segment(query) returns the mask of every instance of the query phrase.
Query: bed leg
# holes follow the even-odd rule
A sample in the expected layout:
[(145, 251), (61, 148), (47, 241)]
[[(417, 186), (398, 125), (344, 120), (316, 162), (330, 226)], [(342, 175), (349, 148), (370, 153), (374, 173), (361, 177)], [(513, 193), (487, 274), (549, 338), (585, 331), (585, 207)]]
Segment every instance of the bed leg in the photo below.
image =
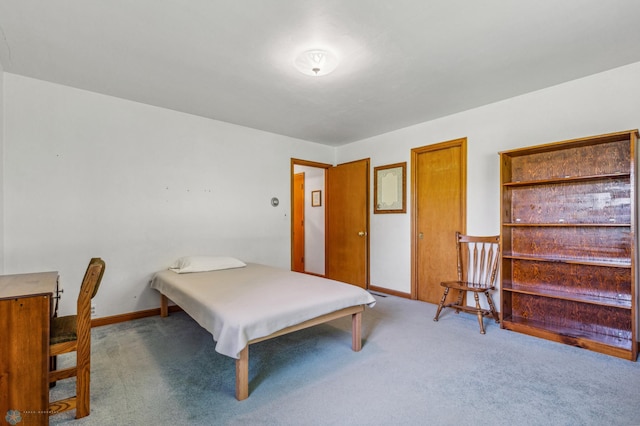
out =
[(160, 306), (161, 317), (167, 317), (168, 315), (168, 298), (163, 294), (161, 294), (161, 308)]
[(361, 336), (362, 312), (357, 312), (359, 313), (352, 314), (352, 350), (357, 352), (361, 350), (362, 346)]
[(249, 394), (249, 376), (248, 372), (249, 368), (249, 344), (240, 352), (240, 358), (236, 360), (236, 399), (240, 401), (248, 398)]

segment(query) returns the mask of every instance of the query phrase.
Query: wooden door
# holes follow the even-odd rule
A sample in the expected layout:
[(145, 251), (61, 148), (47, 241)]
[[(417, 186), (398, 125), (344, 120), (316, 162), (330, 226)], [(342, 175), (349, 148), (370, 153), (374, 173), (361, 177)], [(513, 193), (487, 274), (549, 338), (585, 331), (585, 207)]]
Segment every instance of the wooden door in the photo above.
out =
[(326, 207), (327, 226), (326, 233), (326, 277), (352, 284), (364, 288), (368, 288), (369, 270), (369, 159), (365, 159), (339, 165), (327, 170)]
[(305, 254), (305, 229), (304, 224), (305, 216), (305, 173), (294, 173), (293, 192), (293, 207), (292, 224), (293, 240), (292, 263), (292, 270), (298, 272), (305, 272), (304, 258)]
[[(466, 138), (464, 138), (412, 150), (412, 297), (431, 303), (439, 303), (443, 290), (440, 281), (457, 279), (455, 235), (457, 231), (466, 233)], [(458, 295), (450, 293), (450, 298)]]

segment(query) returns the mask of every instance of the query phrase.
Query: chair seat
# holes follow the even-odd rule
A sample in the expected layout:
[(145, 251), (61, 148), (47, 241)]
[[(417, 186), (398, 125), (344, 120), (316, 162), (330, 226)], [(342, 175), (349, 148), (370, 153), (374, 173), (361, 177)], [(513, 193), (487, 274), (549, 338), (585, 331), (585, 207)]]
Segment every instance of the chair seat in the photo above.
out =
[(455, 289), (476, 292), (484, 292), (488, 290), (495, 290), (495, 285), (491, 284), (482, 284), (469, 282), (459, 281), (450, 281), (448, 282), (442, 282), (441, 286)]
[(77, 340), (77, 316), (75, 315), (66, 316), (53, 318), (52, 317), (50, 333), (50, 344), (52, 345)]

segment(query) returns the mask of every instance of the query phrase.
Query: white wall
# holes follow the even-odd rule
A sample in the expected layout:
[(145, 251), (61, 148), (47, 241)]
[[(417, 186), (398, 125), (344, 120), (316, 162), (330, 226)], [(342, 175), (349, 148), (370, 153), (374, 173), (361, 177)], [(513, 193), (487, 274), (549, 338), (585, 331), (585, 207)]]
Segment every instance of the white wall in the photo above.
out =
[[(81, 279), (90, 257), (98, 256), (105, 259), (107, 267), (102, 286), (96, 298), (98, 317), (143, 310), (159, 306), (158, 294), (147, 287), (153, 272), (167, 267), (178, 256), (194, 254), (223, 254), (286, 268), (290, 266), (290, 158), (298, 158), (327, 163), (333, 163), (334, 149), (325, 146), (15, 75), (4, 72), (5, 103), (4, 174), (5, 231), (4, 240), (6, 274), (57, 269), (65, 291), (60, 314), (73, 313)], [(282, 202), (275, 209), (269, 202), (276, 195)]]
[[(369, 157), (374, 166), (407, 161), (410, 170), (410, 149), (462, 137), (468, 137), (468, 232), (486, 234), (499, 232), (499, 151), (519, 147), (640, 127), (637, 105), (640, 93), (640, 62), (621, 68), (351, 144), (336, 149), (289, 138), (6, 73), (2, 73), (4, 109), (0, 109), (0, 123), (4, 121), (2, 176), (4, 230), (4, 273), (59, 270), (65, 291), (60, 314), (72, 313), (82, 275), (90, 256), (102, 256), (107, 262), (107, 272), (96, 300), (98, 317), (158, 307), (157, 295), (147, 287), (153, 271), (165, 268), (178, 256), (197, 253), (234, 255), (246, 260), (290, 268), (290, 157), (333, 164)], [(410, 293), (410, 198), (406, 214), (371, 215), (371, 285)], [(274, 195), (282, 200), (276, 209), (269, 202)]]
[(406, 161), (408, 165), (407, 176), (407, 214), (371, 215), (371, 284), (410, 294), (410, 192), (410, 149), (463, 137), (468, 137), (467, 231), (472, 234), (499, 234), (499, 151), (568, 139), (639, 128), (640, 118), (638, 107), (640, 96), (640, 62), (627, 66), (514, 98), (357, 142), (338, 148), (336, 154), (337, 164), (370, 156), (372, 167)]
[(4, 163), (3, 159), (4, 145), (4, 74), (2, 65), (0, 62), (0, 274), (4, 274)]

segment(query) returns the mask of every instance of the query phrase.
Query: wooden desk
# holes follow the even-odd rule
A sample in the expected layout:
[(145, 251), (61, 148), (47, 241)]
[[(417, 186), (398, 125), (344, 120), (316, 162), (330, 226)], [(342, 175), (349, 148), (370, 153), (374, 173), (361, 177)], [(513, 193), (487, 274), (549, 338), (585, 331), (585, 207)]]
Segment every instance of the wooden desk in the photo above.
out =
[(7, 416), (21, 417), (17, 425), (48, 425), (49, 393), (48, 377), (50, 320), (53, 313), (53, 296), (57, 290), (58, 272), (37, 273), (0, 276), (0, 421), (9, 423)]

